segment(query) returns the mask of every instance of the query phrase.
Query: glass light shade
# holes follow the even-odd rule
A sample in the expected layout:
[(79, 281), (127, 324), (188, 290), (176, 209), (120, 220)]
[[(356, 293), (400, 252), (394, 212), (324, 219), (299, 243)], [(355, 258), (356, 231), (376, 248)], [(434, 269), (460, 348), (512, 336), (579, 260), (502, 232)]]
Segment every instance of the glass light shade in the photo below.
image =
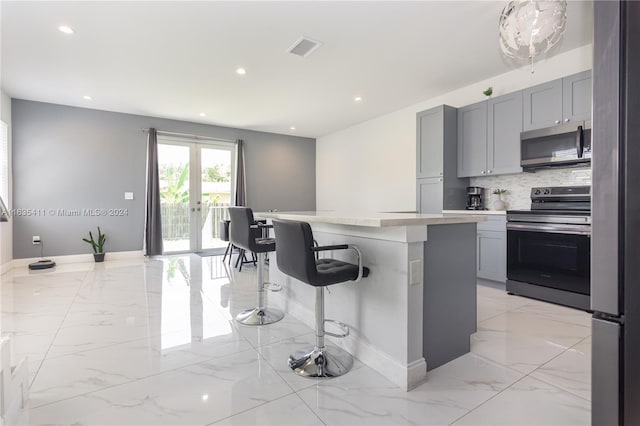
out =
[(567, 1), (559, 1), (513, 0), (509, 2), (505, 7), (501, 15), (499, 24), (500, 34), (500, 45), (504, 54), (510, 58), (523, 59), (529, 59), (533, 62), (534, 58), (547, 52), (560, 40), (565, 31)]

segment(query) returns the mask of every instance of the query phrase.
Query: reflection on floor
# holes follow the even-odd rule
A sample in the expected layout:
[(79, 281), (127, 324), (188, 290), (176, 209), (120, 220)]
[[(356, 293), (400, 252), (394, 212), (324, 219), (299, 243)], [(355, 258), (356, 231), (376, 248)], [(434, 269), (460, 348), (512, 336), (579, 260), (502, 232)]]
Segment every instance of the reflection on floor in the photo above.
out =
[(472, 337), (472, 352), (430, 372), (427, 382), (411, 392), (403, 392), (358, 360), (351, 372), (337, 379), (319, 381), (294, 376), (285, 363), (290, 351), (313, 343), (313, 331), (290, 315), (278, 323), (261, 328), (240, 326), (231, 321), (235, 314), (255, 303), (255, 266), (246, 266), (241, 273), (226, 267), (219, 257), (204, 257), (194, 255), (151, 260), (112, 261), (101, 264), (59, 265), (56, 270), (37, 274), (18, 269), (1, 276), (2, 335), (13, 335), (14, 356), (28, 356), (31, 382), (29, 407), (22, 415), (21, 424), (201, 425), (212, 424), (335, 425), (370, 424), (499, 424), (582, 425), (590, 423), (590, 321), (586, 313), (505, 294), (502, 290), (481, 285), (478, 289), (478, 332)]

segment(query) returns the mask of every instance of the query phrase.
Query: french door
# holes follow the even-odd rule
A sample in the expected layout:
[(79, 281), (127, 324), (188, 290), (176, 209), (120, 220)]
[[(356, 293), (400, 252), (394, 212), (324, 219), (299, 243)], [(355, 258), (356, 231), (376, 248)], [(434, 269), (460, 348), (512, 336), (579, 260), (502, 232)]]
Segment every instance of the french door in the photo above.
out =
[(227, 208), (230, 204), (234, 193), (235, 171), (235, 143), (213, 141), (205, 143), (173, 138), (169, 139), (158, 136), (158, 153), (164, 253), (195, 252), (223, 247), (228, 244), (220, 239), (220, 222), (228, 218)]

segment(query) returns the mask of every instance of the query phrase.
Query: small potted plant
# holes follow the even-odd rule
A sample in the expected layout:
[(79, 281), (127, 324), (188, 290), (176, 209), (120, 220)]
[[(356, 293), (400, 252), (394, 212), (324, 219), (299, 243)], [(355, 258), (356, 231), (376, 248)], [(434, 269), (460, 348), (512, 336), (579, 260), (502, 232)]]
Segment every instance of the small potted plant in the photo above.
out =
[(89, 239), (85, 238), (82, 239), (83, 241), (88, 243), (92, 246), (94, 253), (93, 252), (95, 262), (103, 262), (104, 260), (105, 254), (103, 249), (106, 238), (105, 234), (101, 232), (100, 227), (98, 227), (98, 237), (97, 242), (94, 238), (91, 231), (89, 233)]
[(497, 200), (494, 201), (494, 208), (497, 210), (504, 210), (506, 209), (506, 205), (505, 201), (502, 200), (502, 194), (508, 193), (506, 189), (494, 189), (493, 194), (497, 195)]

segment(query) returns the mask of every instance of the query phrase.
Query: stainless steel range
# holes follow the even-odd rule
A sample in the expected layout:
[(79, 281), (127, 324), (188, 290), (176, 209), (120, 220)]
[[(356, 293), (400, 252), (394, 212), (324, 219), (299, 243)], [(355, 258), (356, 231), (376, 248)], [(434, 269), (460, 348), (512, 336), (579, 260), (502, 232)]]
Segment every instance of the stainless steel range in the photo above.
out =
[(590, 250), (591, 228), (591, 186), (566, 186), (531, 188), (531, 210), (516, 210), (507, 212), (507, 292), (586, 310), (590, 310)]

